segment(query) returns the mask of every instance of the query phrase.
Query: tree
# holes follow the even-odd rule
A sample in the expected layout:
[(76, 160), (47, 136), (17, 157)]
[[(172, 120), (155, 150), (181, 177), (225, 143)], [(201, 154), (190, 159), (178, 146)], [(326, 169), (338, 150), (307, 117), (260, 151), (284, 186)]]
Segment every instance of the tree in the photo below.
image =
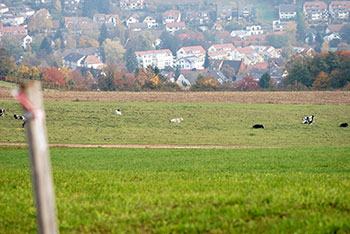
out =
[(320, 32), (317, 32), (315, 40), (317, 42), (321, 45), (323, 45), (321, 44), (325, 41), (324, 40), (321, 35)]
[(259, 89), (259, 85), (258, 81), (256, 81), (253, 77), (249, 76), (235, 82), (235, 88), (241, 91), (255, 91)]
[(65, 84), (65, 82), (64, 78), (62, 74), (58, 69), (59, 68), (53, 67), (48, 67), (50, 68), (45, 69), (43, 73), (43, 78), (42, 76), (43, 81), (49, 82), (52, 83), (61, 85)]
[(321, 51), (324, 52), (331, 50), (330, 49), (329, 41), (324, 41), (322, 44)]
[(341, 62), (338, 69), (333, 71), (331, 74), (331, 86), (334, 88), (342, 88), (350, 82), (350, 59), (345, 59), (345, 60)]
[(291, 68), (288, 69), (288, 75), (286, 80), (285, 81), (287, 85), (289, 84), (293, 85), (297, 83), (300, 83), (307, 87), (308, 87), (312, 86), (313, 82), (313, 80), (310, 74), (306, 64), (300, 61), (296, 61), (296, 63), (292, 64)]
[(46, 54), (50, 54), (52, 51), (51, 45), (51, 41), (46, 37), (45, 37), (42, 42), (40, 46), (40, 50), (44, 51)]
[(266, 41), (268, 45), (273, 46), (276, 48), (280, 48), (284, 47), (288, 45), (288, 39), (287, 37), (283, 35), (278, 35), (270, 34), (266, 36)]
[(165, 31), (161, 34), (160, 38), (161, 40), (160, 48), (161, 46), (161, 49), (170, 49), (170, 51), (174, 54), (172, 55), (176, 55), (177, 50), (179, 49), (181, 44), (180, 39), (176, 36), (171, 35), (169, 32)]
[(259, 86), (263, 88), (269, 88), (269, 83), (271, 78), (269, 74), (269, 73), (266, 72), (266, 74), (265, 72), (259, 80)]
[(312, 88), (318, 90), (324, 89), (328, 87), (329, 87), (331, 80), (331, 78), (324, 72), (320, 72), (313, 83)]
[(0, 75), (3, 76), (11, 75), (15, 72), (16, 68), (16, 63), (15, 65), (13, 57), (11, 57), (7, 50), (3, 48), (0, 48)]
[(200, 74), (197, 79), (196, 84), (191, 86), (191, 90), (195, 91), (196, 90), (208, 90), (208, 91), (212, 90), (216, 90), (219, 84), (215, 77), (209, 76), (205, 76), (201, 74)]
[(339, 58), (337, 54), (333, 52), (328, 52), (328, 55), (326, 57), (326, 62), (328, 66), (329, 70), (328, 69), (328, 74), (331, 74), (334, 70), (338, 69), (340, 62)]
[(103, 24), (100, 30), (100, 34), (98, 39), (100, 47), (103, 43), (106, 39), (107, 39), (109, 35), (108, 36), (108, 31), (106, 26), (107, 25)]
[(12, 35), (4, 35), (6, 36), (2, 36), (1, 41), (3, 47), (7, 49), (7, 50), (14, 59), (16, 62), (20, 60), (24, 53), (24, 51), (21, 45), (21, 41), (19, 38), (11, 36)]
[(321, 55), (317, 55), (310, 61), (309, 66), (309, 70), (312, 76), (315, 77), (322, 71), (328, 73), (329, 69), (329, 68), (326, 62), (326, 57)]
[(204, 64), (204, 68), (209, 68), (210, 64), (208, 52), (206, 52), (206, 54)]
[(102, 46), (103, 49), (106, 57), (106, 61), (111, 64), (116, 63), (122, 61), (125, 51), (124, 47), (123, 47), (118, 39), (114, 39), (113, 41), (108, 38), (104, 41), (104, 42)]
[(346, 24), (341, 28), (340, 33), (341, 38), (347, 42), (349, 45), (350, 43), (350, 24)]
[(94, 48), (99, 47), (99, 42), (90, 37), (89, 37), (85, 35), (84, 35), (79, 38), (79, 42), (78, 43), (80, 48), (94, 47), (96, 47)]
[(28, 21), (28, 30), (33, 31), (45, 31), (48, 29), (52, 28), (52, 19), (50, 13), (45, 9), (40, 9), (40, 10), (30, 17)]
[(138, 66), (138, 63), (137, 58), (135, 52), (133, 48), (129, 48), (126, 53), (124, 58), (126, 65), (128, 71), (132, 73), (132, 71), (133, 73)]
[(297, 24), (296, 37), (297, 41), (304, 43), (305, 42), (306, 30), (305, 17), (303, 12), (299, 10), (297, 13), (297, 18), (296, 20)]

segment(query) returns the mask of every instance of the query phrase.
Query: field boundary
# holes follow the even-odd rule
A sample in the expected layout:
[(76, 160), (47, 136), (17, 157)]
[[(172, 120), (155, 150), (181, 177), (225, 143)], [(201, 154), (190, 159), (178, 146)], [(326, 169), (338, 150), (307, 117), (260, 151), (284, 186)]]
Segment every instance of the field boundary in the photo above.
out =
[[(350, 105), (350, 91), (274, 91), (238, 92), (240, 91), (232, 92), (110, 92), (88, 91), (84, 92), (80, 91), (68, 91), (44, 90), (43, 93), (44, 101), (78, 102), (156, 102), (179, 103), (244, 103), (267, 104), (291, 104), (314, 105)], [(1, 87), (0, 85), (0, 100), (14, 100), (10, 92), (11, 88)]]
[[(254, 146), (232, 145), (178, 145), (163, 145), (141, 144), (76, 144), (56, 143), (52, 143), (48, 145), (50, 146), (48, 147), (60, 147), (65, 148), (63, 147), (72, 148), (126, 148), (145, 149), (149, 149), (147, 148), (154, 149), (236, 149), (257, 148), (281, 148), (283, 147), (269, 146)], [(0, 142), (0, 146), (27, 146), (27, 143), (16, 143), (4, 142)]]

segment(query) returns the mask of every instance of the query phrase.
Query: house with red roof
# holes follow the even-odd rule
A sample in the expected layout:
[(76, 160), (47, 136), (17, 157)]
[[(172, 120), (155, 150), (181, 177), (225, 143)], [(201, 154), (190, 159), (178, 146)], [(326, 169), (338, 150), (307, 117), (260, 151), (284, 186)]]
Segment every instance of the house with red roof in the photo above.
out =
[(167, 11), (162, 14), (162, 18), (163, 24), (169, 23), (180, 22), (181, 20), (181, 12), (177, 10), (169, 10)]
[(204, 69), (204, 64), (206, 53), (206, 52), (202, 46), (192, 46), (188, 47), (183, 47), (178, 50), (176, 58), (175, 65), (180, 67), (182, 69)]
[(208, 50), (208, 54), (211, 60), (212, 59), (221, 59), (232, 60), (232, 53), (235, 48), (232, 43), (228, 43), (224, 44), (215, 44), (209, 47)]
[(27, 36), (28, 32), (25, 26), (4, 26), (1, 22), (0, 25), (0, 39), (3, 36), (13, 36), (23, 38), (26, 36)]
[(186, 29), (186, 25), (185, 22), (174, 22), (170, 23), (166, 23), (166, 31), (167, 31), (172, 34), (173, 34), (177, 31), (181, 30), (185, 30)]
[(329, 13), (333, 20), (334, 19), (339, 19), (344, 20), (349, 19), (350, 11), (350, 1), (331, 1), (329, 5)]
[(81, 62), (81, 66), (84, 67), (88, 68), (99, 69), (103, 68), (104, 64), (103, 63), (97, 56), (93, 55), (88, 55), (84, 57)]
[(163, 69), (167, 67), (173, 67), (173, 61), (174, 59), (172, 54), (170, 50), (168, 49), (163, 50), (140, 51), (135, 51), (136, 56), (139, 66), (145, 68), (149, 66), (156, 67), (160, 68), (158, 69)]
[(305, 1), (303, 7), (303, 11), (307, 20), (311, 23), (321, 22), (324, 21), (326, 22), (328, 19), (328, 15), (329, 15), (328, 11), (328, 7), (326, 3), (321, 1)]

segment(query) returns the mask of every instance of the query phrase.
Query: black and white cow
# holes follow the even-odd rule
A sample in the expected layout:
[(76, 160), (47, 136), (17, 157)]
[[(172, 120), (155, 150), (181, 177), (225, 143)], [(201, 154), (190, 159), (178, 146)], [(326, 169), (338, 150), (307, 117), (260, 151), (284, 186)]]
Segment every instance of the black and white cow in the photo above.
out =
[(264, 129), (264, 126), (260, 124), (256, 124), (252, 126), (252, 128), (259, 129), (261, 128)]
[(5, 114), (5, 110), (4, 109), (0, 109), (0, 116), (4, 116)]
[(19, 120), (23, 120), (22, 128), (24, 128), (25, 124), (26, 124), (27, 120), (24, 116), (14, 114), (14, 118)]
[(303, 117), (302, 122), (304, 124), (312, 124), (314, 121), (315, 116), (313, 115), (311, 116), (307, 116)]

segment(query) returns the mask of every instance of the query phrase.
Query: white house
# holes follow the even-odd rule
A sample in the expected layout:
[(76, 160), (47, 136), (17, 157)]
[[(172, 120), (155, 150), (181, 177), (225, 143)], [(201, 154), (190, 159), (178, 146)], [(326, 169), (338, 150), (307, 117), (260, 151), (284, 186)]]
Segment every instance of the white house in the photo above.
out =
[(137, 51), (135, 52), (139, 66), (145, 68), (149, 66), (156, 67), (160, 68), (158, 69), (163, 69), (167, 67), (173, 67), (173, 61), (174, 59), (172, 54), (170, 50), (168, 49), (163, 49), (165, 50), (161, 50), (141, 51)]
[(185, 30), (186, 29), (186, 25), (185, 22), (175, 22), (171, 23), (166, 23), (166, 31), (167, 31), (172, 34), (176, 32), (177, 31), (181, 30)]
[(103, 63), (97, 56), (93, 55), (87, 55), (81, 60), (80, 65), (82, 67), (97, 69), (102, 68), (104, 64)]
[(328, 7), (326, 3), (321, 1), (310, 1), (308, 2), (304, 2), (303, 9), (303, 11), (305, 15), (307, 20), (311, 22), (316, 21), (327, 21), (328, 19)]
[(127, 27), (130, 27), (130, 25), (135, 23), (139, 23), (140, 17), (138, 14), (135, 13), (133, 14), (127, 19), (126, 24)]
[(292, 4), (280, 4), (279, 7), (279, 19), (282, 20), (287, 20), (296, 18), (297, 13), (297, 9), (296, 5)]
[(180, 22), (181, 20), (181, 12), (177, 10), (169, 10), (165, 12), (162, 15), (163, 24), (169, 23)]
[(350, 1), (331, 1), (331, 2), (329, 5), (329, 13), (333, 19), (348, 19), (350, 14)]
[(22, 48), (26, 49), (29, 44), (32, 43), (33, 40), (31, 36), (27, 35), (22, 39)]
[(245, 30), (246, 30), (248, 35), (259, 35), (263, 34), (263, 31), (260, 25), (253, 25), (251, 26), (246, 26)]
[(202, 46), (193, 46), (189, 47), (184, 47), (180, 48), (177, 52), (177, 56), (176, 65), (181, 67), (184, 69), (204, 69), (204, 65), (206, 53)]
[(211, 59), (219, 59), (232, 60), (232, 53), (235, 48), (232, 43), (227, 43), (225, 44), (215, 44), (209, 47), (208, 50), (208, 54)]
[(146, 16), (144, 20), (143, 19), (143, 23), (146, 23), (148, 28), (151, 28), (158, 27), (158, 24), (155, 19), (151, 16)]

